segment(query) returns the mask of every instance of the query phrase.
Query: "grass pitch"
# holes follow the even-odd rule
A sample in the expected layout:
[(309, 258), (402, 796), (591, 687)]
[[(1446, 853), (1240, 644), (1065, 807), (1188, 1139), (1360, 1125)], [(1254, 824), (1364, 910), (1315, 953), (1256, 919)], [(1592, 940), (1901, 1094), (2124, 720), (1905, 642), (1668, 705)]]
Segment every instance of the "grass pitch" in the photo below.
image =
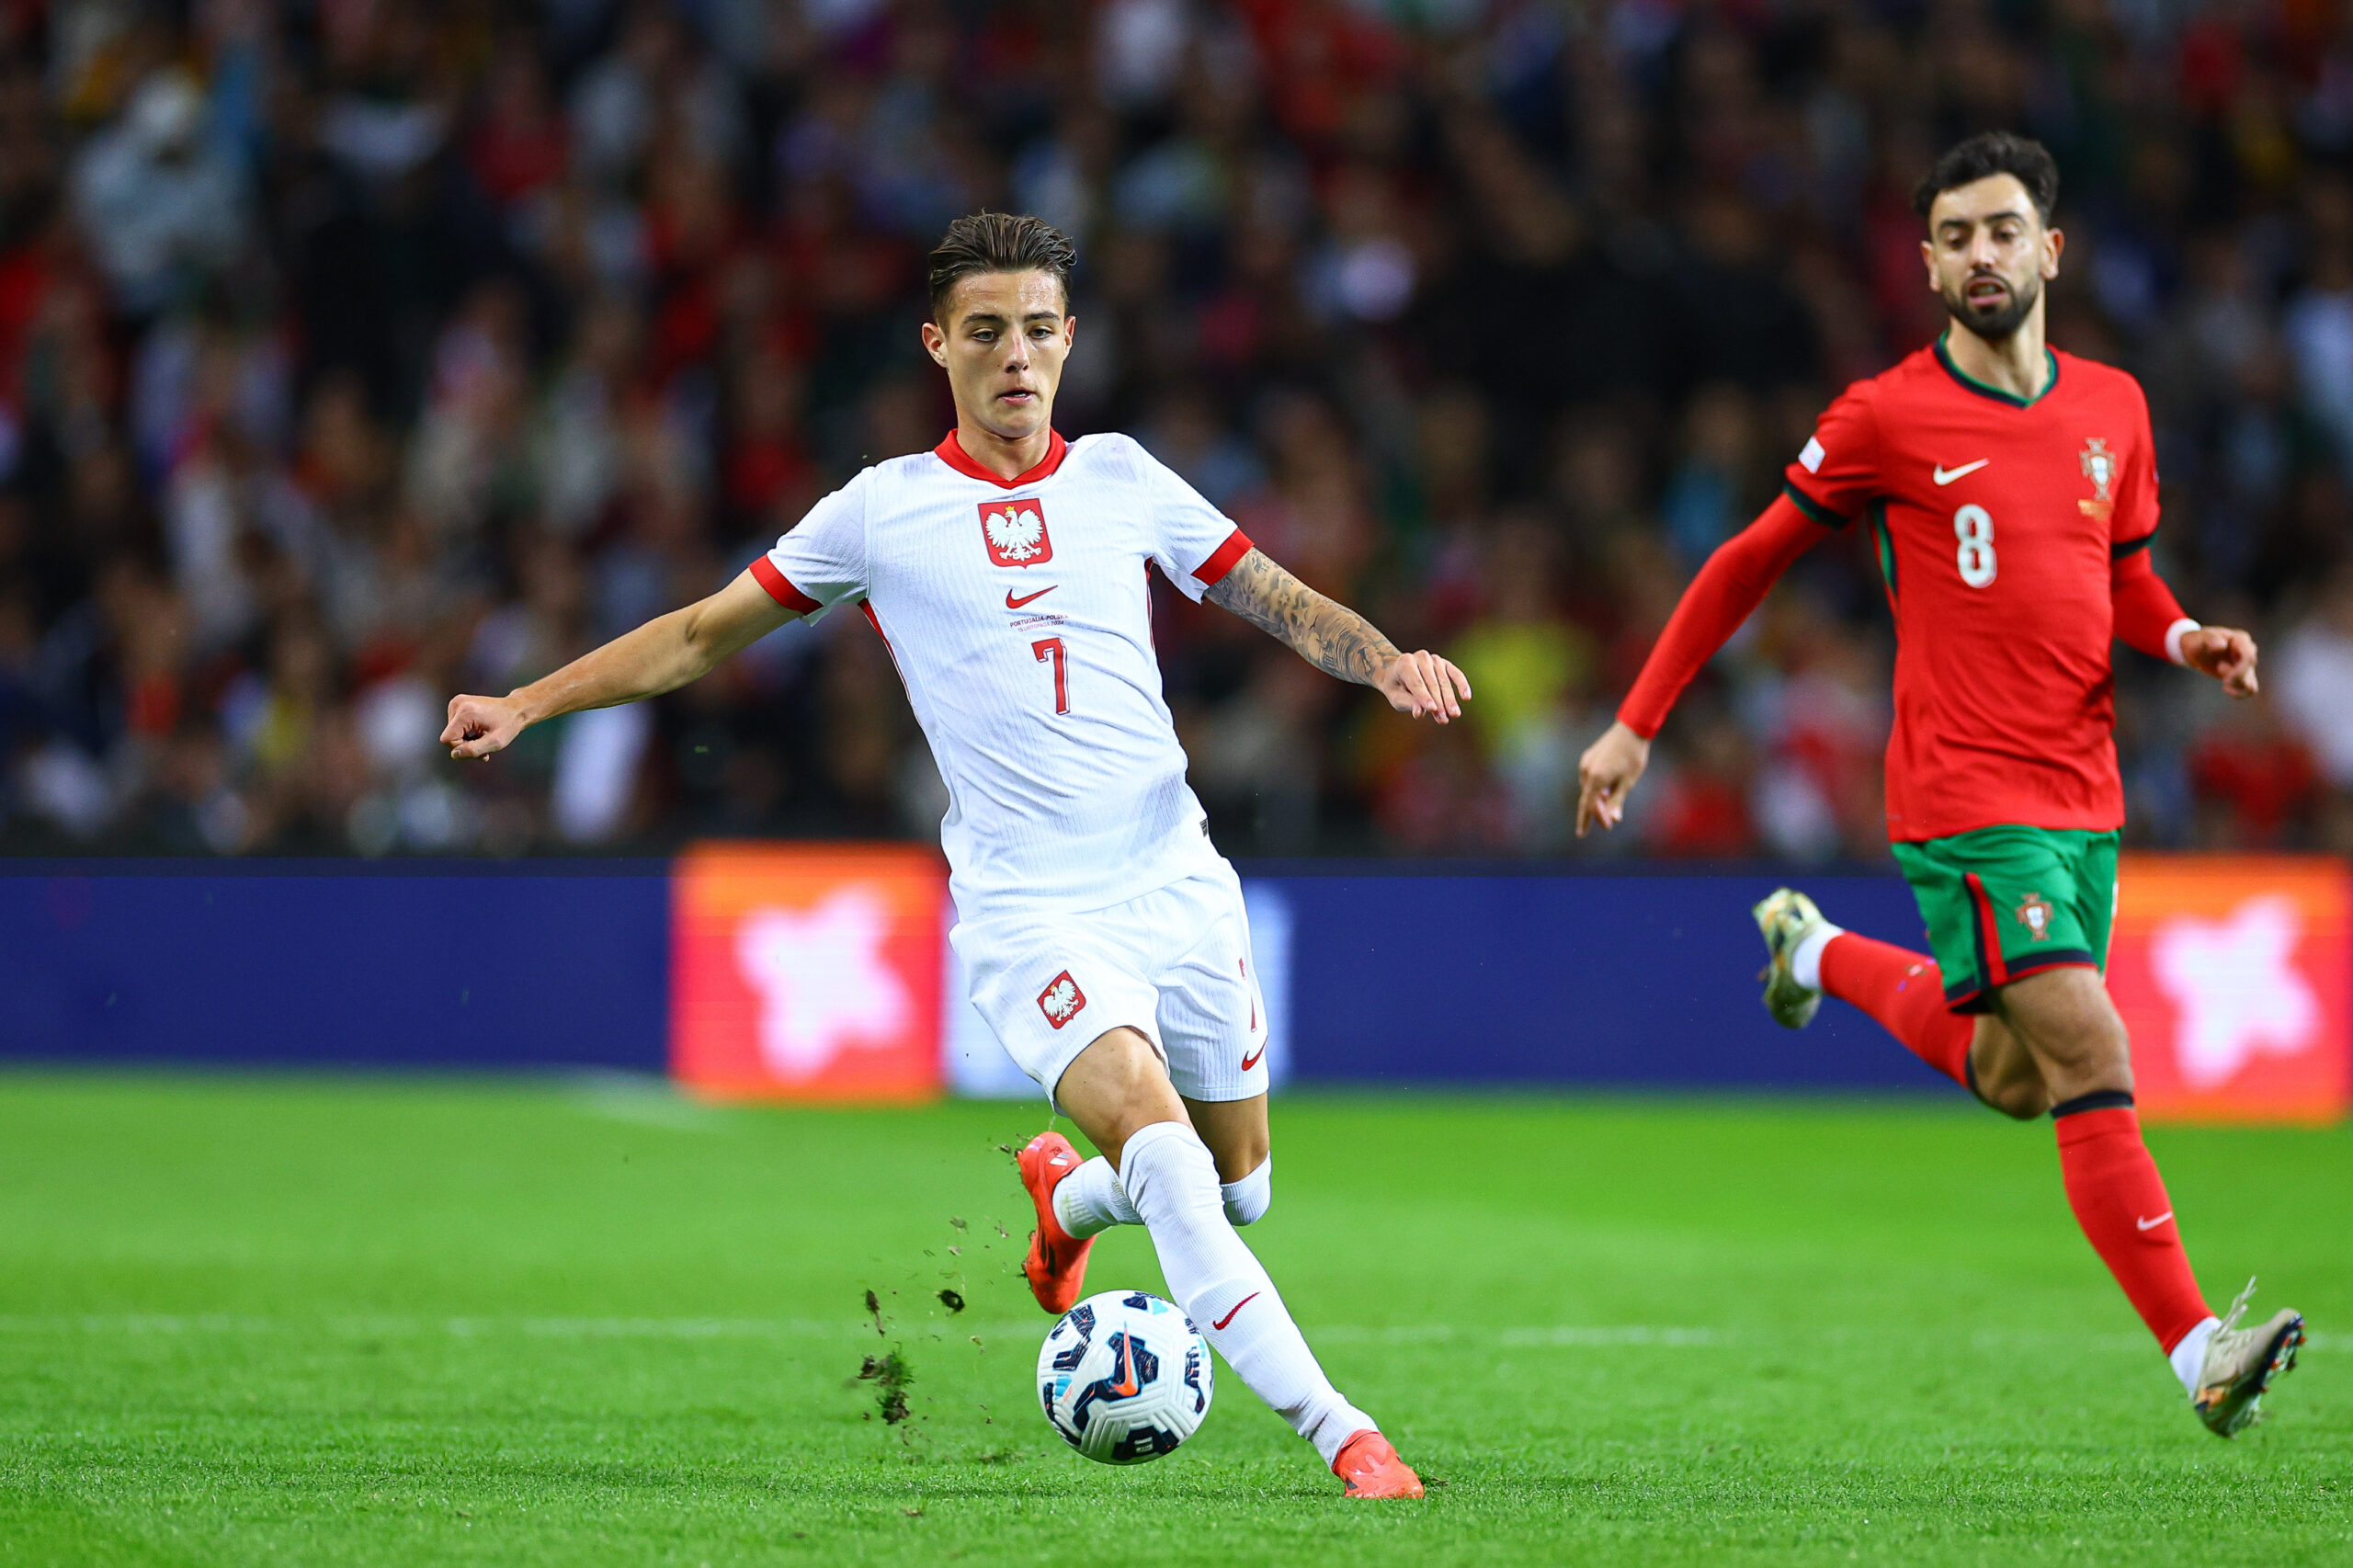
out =
[[(1043, 1120), (1027, 1106), (851, 1113), (710, 1110), (623, 1085), (0, 1075), (0, 1562), (28, 1564), (1261, 1563), (2353, 1562), (2353, 1133), (2159, 1130), (2152, 1138), (2212, 1299), (2262, 1270), (2265, 1305), (2301, 1305), (2316, 1337), (2263, 1427), (2228, 1446), (2207, 1436), (2066, 1213), (2049, 1131), (1950, 1107), (1299, 1096), (1277, 1103), (1275, 1207), (1250, 1233), (1328, 1367), (1435, 1484), (1422, 1506), (1345, 1506), (1312, 1455), (1224, 1369), (1203, 1432), (1169, 1460), (1120, 1471), (1080, 1461), (1044, 1426), (1028, 1384), (1043, 1326), (1017, 1273), (1027, 1212), (1006, 1153)], [(1145, 1238), (1120, 1232), (1097, 1245), (1090, 1286), (1160, 1285)], [(897, 1346), (913, 1370), (908, 1422), (886, 1426), (860, 1362)]]

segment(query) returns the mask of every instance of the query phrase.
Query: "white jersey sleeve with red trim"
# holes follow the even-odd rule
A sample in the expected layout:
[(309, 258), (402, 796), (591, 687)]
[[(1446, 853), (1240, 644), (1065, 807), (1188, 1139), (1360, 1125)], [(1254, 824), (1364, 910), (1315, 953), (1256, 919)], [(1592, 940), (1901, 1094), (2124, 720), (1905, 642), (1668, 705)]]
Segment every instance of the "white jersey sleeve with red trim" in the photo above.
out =
[(813, 619), (836, 603), (854, 602), (864, 597), (868, 585), (869, 506), (873, 471), (867, 470), (838, 490), (824, 497), (750, 569), (761, 585), (780, 605)]
[(1152, 512), (1152, 556), (1165, 577), (1190, 598), (1199, 602), (1209, 588), (1223, 578), (1253, 546), (1242, 530), (1183, 479), (1134, 441), (1121, 437)]

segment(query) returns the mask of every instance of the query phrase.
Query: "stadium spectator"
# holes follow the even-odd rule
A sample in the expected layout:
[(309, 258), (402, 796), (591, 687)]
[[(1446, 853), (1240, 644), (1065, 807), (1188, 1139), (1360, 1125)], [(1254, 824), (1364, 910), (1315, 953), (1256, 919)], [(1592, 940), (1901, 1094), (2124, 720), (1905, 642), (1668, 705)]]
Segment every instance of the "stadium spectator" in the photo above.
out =
[[(2056, 341), (2142, 375), (2165, 460), (2165, 572), (2188, 599), (2231, 596), (2283, 626), (2276, 710), (2245, 732), (2120, 668), (2120, 733), (2143, 841), (2353, 845), (2351, 589), (2313, 587), (2353, 547), (2353, 31), (2277, 0), (2211, 9), (1413, 6), (1313, 0), (1116, 0), (1089, 11), (864, 0), (695, 6), (568, 0), (534, 22), (391, 0), (366, 7), (36, 8), (0, 33), (0, 845), (195, 853), (658, 850), (699, 834), (933, 834), (940, 799), (885, 653), (860, 624), (790, 633), (626, 722), (583, 715), (496, 769), (460, 770), (417, 749), (423, 692), (523, 681), (660, 606), (705, 591), (864, 462), (935, 442), (947, 416), (916, 348), (920, 256), (949, 215), (980, 205), (1037, 209), (1079, 240), (1078, 347), (1062, 400), (1068, 428), (1131, 427), (1302, 576), (1483, 666), (1474, 729), (1396, 740), (1164, 596), (1163, 662), (1222, 843), (1234, 852), (1623, 853), (1562, 838), (1559, 765), (1617, 698), (1694, 562), (1753, 512), (1832, 387), (1881, 368), (1942, 325), (1920, 276), (1909, 186), (1935, 146), (1994, 122), (2041, 135), (2061, 155), (2068, 266), (2053, 297)], [(1706, 704), (1642, 830), (1674, 854), (1872, 857), (1887, 640), (1875, 561), (1860, 539), (1820, 551), (1704, 677)]]
[(2325, 584), (2312, 610), (2284, 639), (2277, 659), (2274, 687), (2287, 722), (2309, 750), (2331, 795), (2324, 814), (2323, 844), (2339, 853), (2353, 853), (2353, 704), (2347, 698), (2353, 690), (2353, 560), (2340, 564)]

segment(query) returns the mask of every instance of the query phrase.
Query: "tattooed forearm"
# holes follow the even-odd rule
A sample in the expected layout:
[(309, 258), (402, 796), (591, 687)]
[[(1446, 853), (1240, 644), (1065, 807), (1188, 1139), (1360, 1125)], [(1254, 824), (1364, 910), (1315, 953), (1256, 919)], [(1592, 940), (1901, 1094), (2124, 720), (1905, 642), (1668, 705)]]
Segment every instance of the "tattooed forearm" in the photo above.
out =
[(1244, 618), (1290, 647), (1312, 665), (1341, 679), (1371, 686), (1400, 652), (1362, 616), (1311, 588), (1254, 548), (1206, 594), (1205, 599)]

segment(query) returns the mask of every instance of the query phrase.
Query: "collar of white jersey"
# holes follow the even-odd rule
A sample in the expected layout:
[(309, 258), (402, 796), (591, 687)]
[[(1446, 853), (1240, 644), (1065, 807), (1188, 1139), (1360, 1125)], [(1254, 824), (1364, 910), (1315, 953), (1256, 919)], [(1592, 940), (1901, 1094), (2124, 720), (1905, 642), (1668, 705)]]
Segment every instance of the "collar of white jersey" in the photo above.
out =
[(980, 464), (961, 445), (953, 428), (934, 449), (934, 454), (960, 473), (1007, 490), (1045, 479), (1056, 472), (1067, 453), (1068, 444), (1058, 431), (1051, 431), (1047, 451), (1040, 462), (1026, 472), (1011, 479), (1004, 478)]

